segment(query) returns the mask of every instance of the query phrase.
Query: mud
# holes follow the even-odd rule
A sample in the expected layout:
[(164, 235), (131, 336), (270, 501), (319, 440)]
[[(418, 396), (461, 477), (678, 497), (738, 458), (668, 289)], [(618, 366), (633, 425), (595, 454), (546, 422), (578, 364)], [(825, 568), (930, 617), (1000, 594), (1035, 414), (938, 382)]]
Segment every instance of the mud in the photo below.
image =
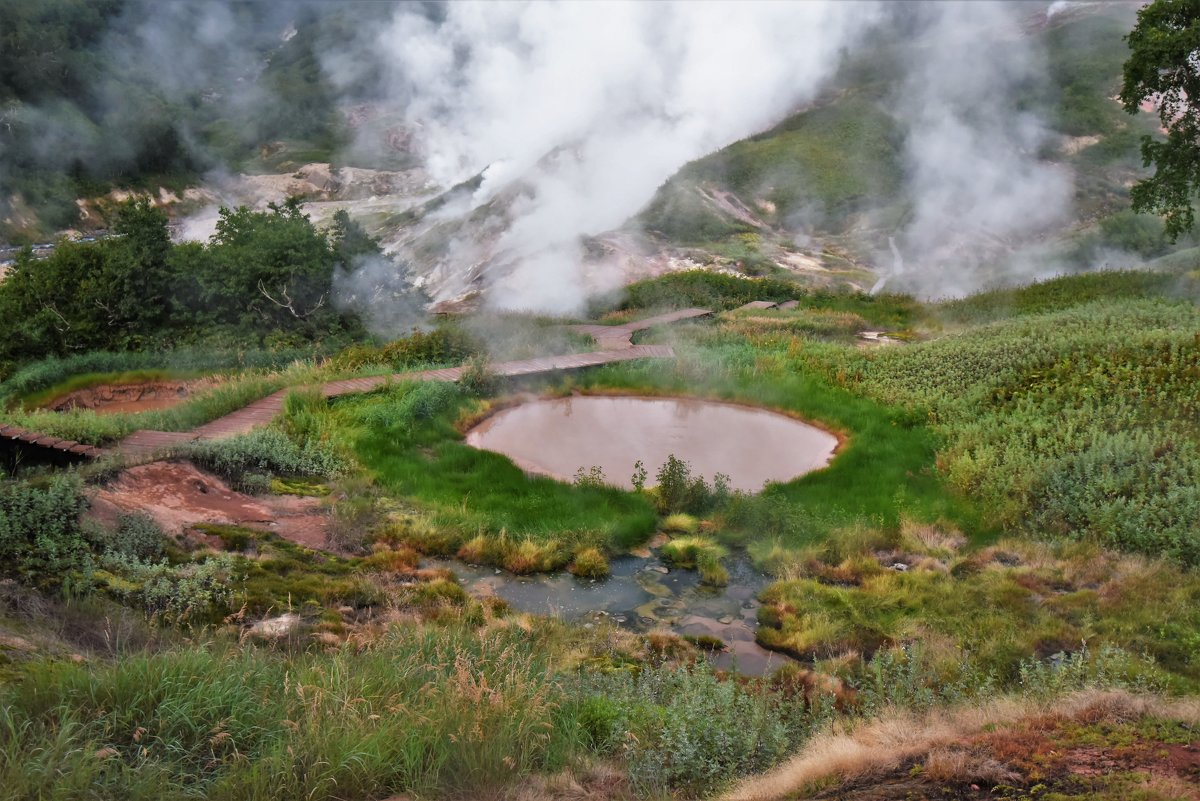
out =
[(130, 413), (169, 408), (180, 404), (196, 393), (210, 388), (218, 383), (215, 379), (200, 379), (189, 381), (161, 381), (116, 385), (101, 385), (78, 390), (59, 397), (45, 404), (45, 408), (60, 412), (75, 409), (90, 409), (101, 415), (123, 413)]
[(655, 473), (671, 454), (689, 463), (693, 471), (711, 480), (717, 472), (729, 476), (732, 488), (754, 492), (768, 481), (786, 481), (827, 465), (839, 443), (833, 434), (778, 413), (733, 404), (687, 399), (591, 396), (531, 401), (499, 412), (468, 432), (466, 444), (506, 455), (526, 471), (569, 481), (580, 468), (601, 467), (608, 483), (630, 489), (634, 463), (640, 460), (649, 474), (648, 484), (653, 484)]
[(708, 656), (715, 667), (748, 675), (768, 675), (791, 661), (790, 657), (764, 649), (756, 643), (758, 594), (771, 579), (755, 571), (743, 555), (726, 560), (731, 579), (728, 587), (717, 589), (700, 585), (696, 571), (673, 569), (653, 555), (647, 557), (623, 556), (610, 561), (611, 576), (602, 580), (581, 579), (567, 573), (518, 576), (492, 568), (468, 565), (456, 560), (430, 560), (430, 566), (450, 568), (460, 579), (467, 590), (478, 597), (497, 596), (519, 611), (550, 615), (589, 627), (605, 622), (638, 632), (666, 628), (680, 635), (717, 637), (726, 647)]
[(290, 496), (250, 496), (235, 491), (218, 478), (202, 471), (187, 461), (172, 462), (159, 461), (130, 468), (121, 472), (116, 479), (94, 493), (88, 515), (106, 525), (115, 525), (120, 514), (138, 512), (148, 515), (168, 534), (180, 535), (198, 523), (238, 525), (271, 532), (309, 548), (325, 548), (328, 518), (318, 498)]

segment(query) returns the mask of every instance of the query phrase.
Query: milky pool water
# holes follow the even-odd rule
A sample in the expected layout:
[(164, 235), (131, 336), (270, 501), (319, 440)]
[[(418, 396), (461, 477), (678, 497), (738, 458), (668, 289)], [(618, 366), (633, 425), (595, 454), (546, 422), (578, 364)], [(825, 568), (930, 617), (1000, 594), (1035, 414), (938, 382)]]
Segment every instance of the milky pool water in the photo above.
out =
[(710, 481), (717, 472), (729, 476), (731, 488), (755, 492), (767, 481), (786, 481), (827, 465), (838, 443), (833, 434), (782, 414), (740, 405), (692, 399), (594, 396), (579, 396), (531, 401), (498, 412), (467, 433), (468, 445), (504, 454), (525, 470), (569, 481), (580, 468), (601, 467), (608, 483), (629, 488), (635, 462), (642, 461), (652, 486), (657, 469), (672, 455), (689, 463), (694, 471)]

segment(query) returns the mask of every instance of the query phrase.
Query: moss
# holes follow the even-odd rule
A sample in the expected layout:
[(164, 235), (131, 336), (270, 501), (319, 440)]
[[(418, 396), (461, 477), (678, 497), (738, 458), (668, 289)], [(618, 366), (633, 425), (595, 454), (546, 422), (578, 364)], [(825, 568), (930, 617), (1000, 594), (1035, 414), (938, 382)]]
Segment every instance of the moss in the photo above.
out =
[(239, 526), (222, 524), (199, 523), (194, 525), (193, 529), (204, 534), (219, 537), (224, 551), (243, 552), (257, 544), (258, 538), (264, 536), (262, 532)]
[(294, 478), (271, 478), (270, 483), (270, 492), (279, 495), (289, 495), (305, 497), (323, 497), (330, 494), (330, 488), (323, 484), (304, 479)]

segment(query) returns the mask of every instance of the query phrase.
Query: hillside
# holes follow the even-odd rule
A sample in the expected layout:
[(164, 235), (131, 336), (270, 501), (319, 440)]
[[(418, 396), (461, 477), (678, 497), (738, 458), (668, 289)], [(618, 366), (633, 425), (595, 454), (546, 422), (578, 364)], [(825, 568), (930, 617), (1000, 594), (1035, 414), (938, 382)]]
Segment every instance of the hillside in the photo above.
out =
[[(1156, 115), (1116, 103), (1134, 9), (1123, 3), (836, 2), (774, 3), (309, 3), (20, 0), (0, 5), (0, 220), (0, 430), (0, 801), (427, 801), (800, 801), (1200, 801), (1200, 239), (1169, 241), (1159, 217), (1131, 213), (1142, 135), (1161, 136)], [(1186, 55), (1200, 38), (1196, 3), (1158, 0), (1152, 9), (1193, 21), (1169, 30)]]

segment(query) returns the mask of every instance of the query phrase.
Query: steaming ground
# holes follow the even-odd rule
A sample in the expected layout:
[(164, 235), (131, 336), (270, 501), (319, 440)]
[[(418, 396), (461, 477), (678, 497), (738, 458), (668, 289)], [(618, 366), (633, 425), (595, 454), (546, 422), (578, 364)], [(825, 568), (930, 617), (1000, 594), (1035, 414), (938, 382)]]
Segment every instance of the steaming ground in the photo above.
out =
[[(1125, 12), (1094, 3), (937, 2), (904, 4), (829, 1), (801, 3), (463, 3), (371, 9), (372, 24), (353, 25), (338, 46), (316, 35), (314, 61), (337, 100), (347, 136), (327, 162), (307, 160), (303, 142), (268, 141), (254, 174), (213, 169), (203, 188), (173, 202), (182, 239), (211, 236), (219, 204), (265, 205), (299, 193), (318, 223), (343, 208), (382, 240), (391, 262), (377, 262), (341, 286), (342, 303), (367, 308), (379, 329), (410, 318), (414, 287), (436, 308), (578, 315), (587, 297), (647, 277), (694, 268), (753, 274), (782, 270), (820, 287), (906, 291), (933, 298), (1079, 269), (1063, 260), (1061, 241), (1100, 217), (1081, 194), (1111, 195), (1103, 213), (1122, 208), (1130, 173), (1107, 175), (1098, 190), (1087, 159), (1106, 139), (1057, 120), (1049, 81), (1058, 67), (1045, 51), (1044, 30)], [(236, 69), (208, 70), (202, 65), (220, 37), (189, 44), (179, 31), (193, 24), (209, 32), (228, 28), (232, 6), (214, 2), (212, 12), (139, 21), (136, 38), (156, 61), (176, 47), (191, 73), (165, 70), (163, 89), (194, 92), (207, 81), (227, 87), (204, 101), (245, 110), (266, 89), (229, 89), (257, 70), (242, 56)], [(295, 5), (293, 25), (277, 13), (265, 16), (253, 41), (287, 41), (342, 14), (351, 22), (366, 12), (355, 5), (305, 18)], [(856, 103), (871, 113), (843, 129), (821, 132), (819, 120)], [(1083, 266), (1127, 265), (1140, 258), (1115, 247), (1097, 250)]]

